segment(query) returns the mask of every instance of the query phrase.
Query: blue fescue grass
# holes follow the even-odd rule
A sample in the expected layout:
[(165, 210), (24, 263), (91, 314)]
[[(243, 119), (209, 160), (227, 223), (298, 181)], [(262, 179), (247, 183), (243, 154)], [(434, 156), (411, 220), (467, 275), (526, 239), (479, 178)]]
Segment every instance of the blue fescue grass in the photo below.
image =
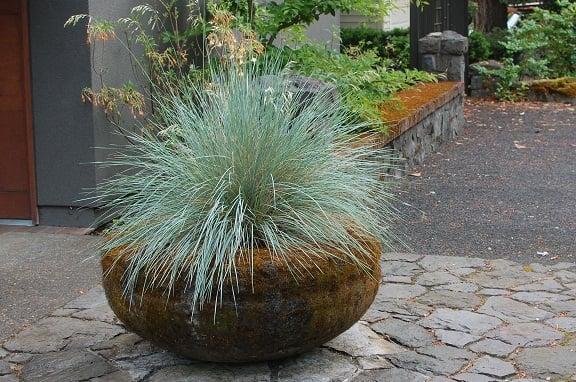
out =
[(353, 132), (366, 127), (354, 123), (343, 107), (324, 94), (303, 101), (304, 95), (291, 88), (287, 74), (278, 65), (270, 64), (256, 70), (250, 64), (243, 68), (212, 69), (209, 83), (183, 83), (178, 94), (157, 99), (153, 133), (134, 134), (130, 138), (135, 144), (123, 152), (115, 154), (105, 165), (130, 169), (104, 182), (97, 191), (99, 200), (110, 213), (119, 217), (111, 226), (101, 250), (103, 254), (121, 246), (131, 255), (125, 277), (125, 293), (130, 296), (139, 281), (146, 288), (163, 286), (169, 294), (182, 277), (193, 291), (194, 304), (201, 308), (205, 302), (217, 300), (228, 281), (234, 286), (237, 265), (241, 257), (253, 265), (253, 249), (263, 247), (289, 265), (295, 277), (314, 277), (302, 270), (320, 258), (336, 256), (366, 269), (365, 256), (371, 255), (362, 243), (367, 237), (376, 238), (385, 246), (391, 243), (390, 225), (394, 215), (390, 184), (379, 179), (390, 160), (388, 152), (355, 144)]

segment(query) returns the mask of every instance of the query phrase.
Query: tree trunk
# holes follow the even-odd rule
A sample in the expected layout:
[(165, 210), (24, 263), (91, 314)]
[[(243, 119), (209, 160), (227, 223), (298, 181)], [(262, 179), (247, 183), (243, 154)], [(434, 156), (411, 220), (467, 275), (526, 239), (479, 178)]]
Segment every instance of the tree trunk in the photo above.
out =
[(474, 20), (475, 30), (486, 33), (491, 31), (495, 28), (506, 28), (507, 16), (507, 6), (500, 0), (477, 0), (478, 8)]

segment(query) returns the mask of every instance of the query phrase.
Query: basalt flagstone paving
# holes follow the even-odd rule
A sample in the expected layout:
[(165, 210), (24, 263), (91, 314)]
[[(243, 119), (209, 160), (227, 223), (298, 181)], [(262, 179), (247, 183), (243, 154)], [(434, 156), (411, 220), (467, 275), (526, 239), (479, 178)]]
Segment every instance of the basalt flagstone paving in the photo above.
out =
[(0, 382), (25, 381), (85, 381), (102, 382), (145, 381), (157, 382), (200, 381), (267, 381), (288, 382), (345, 381), (362, 382), (377, 381), (410, 382), (417, 381), (440, 382), (454, 381), (473, 382), (498, 381), (576, 381), (576, 263), (559, 263), (554, 265), (522, 264), (501, 260), (390, 253), (384, 255), (382, 285), (373, 305), (361, 321), (340, 336), (314, 351), (287, 360), (245, 365), (215, 364), (186, 360), (164, 351), (124, 329), (110, 310), (100, 286), (67, 304), (5, 342), (0, 350)]
[(25, 326), (45, 316), (63, 304), (99, 284), (99, 261), (94, 255), (94, 249), (100, 241), (100, 237), (81, 235), (81, 229), (49, 227), (9, 227), (0, 225), (0, 343), (12, 335), (20, 331)]

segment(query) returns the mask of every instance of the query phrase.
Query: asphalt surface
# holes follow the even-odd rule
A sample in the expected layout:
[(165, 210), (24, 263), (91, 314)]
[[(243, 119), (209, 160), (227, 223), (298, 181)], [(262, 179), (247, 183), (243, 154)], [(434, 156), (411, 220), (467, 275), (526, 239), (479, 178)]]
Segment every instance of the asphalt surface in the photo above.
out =
[(35, 233), (9, 232), (0, 234), (0, 342), (19, 331), (25, 326), (48, 314), (96, 285), (100, 282), (101, 274), (97, 258), (93, 257), (95, 244), (101, 239), (94, 236), (87, 236)]
[(406, 236), (405, 241), (414, 252), (436, 255), (471, 256), (490, 258), (506, 258), (523, 263), (576, 261), (576, 112), (574, 106), (546, 103), (501, 104), (492, 102), (466, 101), (466, 126), (456, 140), (442, 147), (441, 151), (430, 156), (424, 165), (412, 169), (401, 187), (400, 197), (404, 204), (399, 206), (406, 223), (401, 229)]

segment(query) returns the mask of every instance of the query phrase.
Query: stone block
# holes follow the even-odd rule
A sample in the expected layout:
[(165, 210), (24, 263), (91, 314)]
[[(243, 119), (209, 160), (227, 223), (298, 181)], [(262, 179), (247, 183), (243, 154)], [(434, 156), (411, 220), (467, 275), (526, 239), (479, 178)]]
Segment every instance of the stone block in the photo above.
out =
[(475, 362), (470, 370), (472, 372), (495, 377), (502, 378), (510, 376), (516, 373), (516, 369), (514, 367), (512, 363), (488, 356), (484, 356), (479, 359)]
[(457, 55), (464, 55), (468, 50), (468, 39), (454, 31), (447, 30), (447, 31), (442, 32), (441, 41), (441, 46), (440, 50), (442, 54)]
[(335, 350), (341, 353), (345, 353), (357, 358), (359, 356), (366, 357), (393, 354), (407, 350), (399, 345), (386, 340), (375, 332), (368, 326), (357, 322), (355, 325), (339, 336), (326, 343), (324, 346)]
[(361, 373), (351, 381), (354, 382), (364, 382), (383, 381), (406, 382), (426, 382), (430, 379), (421, 373), (398, 368), (388, 368), (386, 369), (368, 370)]
[(483, 88), (483, 81), (484, 83), (482, 76), (478, 75), (472, 75), (470, 79), (470, 89), (473, 90), (478, 90)]
[(392, 339), (396, 342), (406, 346), (414, 348), (433, 345), (434, 337), (425, 329), (421, 326), (410, 322), (406, 322), (398, 319), (390, 318), (372, 325), (373, 330)]
[(447, 64), (447, 79), (451, 81), (464, 81), (465, 77), (465, 60), (464, 56), (442, 56), (447, 58), (446, 62)]
[(572, 346), (556, 346), (558, 347), (524, 349), (519, 353), (515, 360), (520, 368), (532, 375), (551, 380), (559, 380), (567, 375), (573, 374), (576, 369), (576, 352)]
[(304, 76), (294, 75), (289, 78), (289, 82), (290, 90), (298, 95), (301, 102), (305, 103), (319, 97), (327, 98), (331, 102), (338, 102), (338, 92), (335, 86), (313, 78)]
[(447, 71), (450, 66), (452, 57), (456, 57), (454, 56), (442, 54), (439, 54), (436, 63), (437, 63), (436, 68), (438, 72), (447, 72)]
[(430, 72), (436, 72), (437, 70), (436, 58), (436, 54), (423, 54), (421, 57), (421, 66), (422, 70)]
[(441, 45), (442, 34), (438, 32), (434, 32), (436, 33), (431, 33), (419, 39), (419, 54), (435, 54), (440, 51)]
[(25, 381), (80, 381), (98, 377), (114, 372), (116, 369), (99, 356), (84, 350), (72, 350), (38, 355), (22, 368), (22, 379)]
[(466, 350), (443, 345), (435, 345), (422, 348), (417, 352), (411, 351), (394, 354), (387, 356), (395, 366), (429, 375), (449, 375), (455, 373), (467, 364), (474, 356), (474, 354)]

